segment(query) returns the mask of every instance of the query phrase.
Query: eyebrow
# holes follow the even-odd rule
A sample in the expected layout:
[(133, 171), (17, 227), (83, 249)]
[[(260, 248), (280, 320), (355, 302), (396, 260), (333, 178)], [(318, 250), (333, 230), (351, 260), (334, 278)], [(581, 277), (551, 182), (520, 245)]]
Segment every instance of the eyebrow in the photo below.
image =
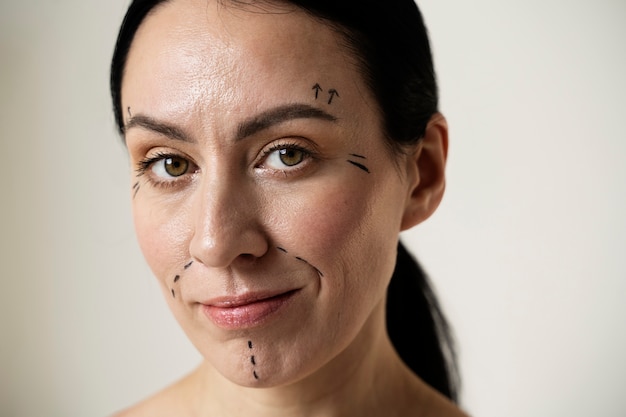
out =
[[(239, 141), (276, 125), (297, 119), (315, 119), (333, 122), (338, 120), (336, 117), (318, 108), (305, 104), (290, 104), (273, 108), (263, 112), (244, 121), (238, 125), (235, 136), (235, 141)], [(131, 117), (124, 127), (124, 133), (135, 127), (140, 127), (157, 133), (172, 139), (187, 142), (194, 143), (195, 141), (181, 129), (175, 126), (155, 120), (155, 119), (145, 115), (138, 114)]]
[(271, 127), (291, 120), (300, 119), (315, 119), (333, 122), (337, 121), (336, 117), (316, 107), (305, 104), (290, 104), (277, 107), (263, 112), (239, 124), (236, 135), (235, 136), (236, 140), (241, 140)]
[(191, 143), (196, 142), (182, 130), (175, 126), (160, 122), (146, 115), (139, 114), (131, 117), (123, 129), (124, 134), (130, 129), (134, 127), (140, 127), (160, 134), (172, 139)]

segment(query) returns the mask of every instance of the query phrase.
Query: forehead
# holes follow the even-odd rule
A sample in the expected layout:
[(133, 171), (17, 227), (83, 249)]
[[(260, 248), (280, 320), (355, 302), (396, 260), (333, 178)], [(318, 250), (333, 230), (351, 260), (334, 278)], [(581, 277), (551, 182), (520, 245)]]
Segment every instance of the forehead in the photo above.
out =
[(166, 44), (170, 41), (187, 46), (203, 46), (208, 51), (214, 51), (218, 48), (226, 48), (233, 51), (240, 47), (253, 46), (258, 49), (264, 45), (255, 41), (260, 38), (272, 42), (262, 49), (273, 49), (287, 47), (302, 46), (307, 43), (311, 47), (319, 43), (319, 39), (334, 40), (335, 36), (321, 20), (313, 18), (298, 7), (285, 2), (259, 1), (248, 2), (227, 0), (174, 0), (162, 3), (149, 13), (140, 26), (136, 38), (150, 37), (150, 41), (160, 41), (158, 45)]
[(122, 90), (124, 105), (139, 101), (155, 107), (163, 97), (168, 96), (168, 111), (189, 110), (190, 105), (219, 99), (219, 105), (241, 105), (242, 102), (276, 100), (291, 101), (297, 99), (289, 95), (296, 91), (308, 91), (317, 82), (327, 88), (360, 89), (360, 77), (353, 60), (344, 45), (342, 36), (326, 24), (294, 6), (266, 2), (244, 5), (235, 2), (211, 0), (175, 0), (161, 5), (148, 15), (137, 32), (128, 57)]

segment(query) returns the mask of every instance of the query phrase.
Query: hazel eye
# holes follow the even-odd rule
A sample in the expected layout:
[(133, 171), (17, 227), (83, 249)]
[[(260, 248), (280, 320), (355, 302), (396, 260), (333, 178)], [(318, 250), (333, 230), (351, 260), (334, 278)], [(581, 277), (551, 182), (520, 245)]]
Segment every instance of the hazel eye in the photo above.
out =
[(283, 148), (276, 149), (269, 153), (268, 158), (267, 156), (266, 164), (279, 169), (284, 166), (291, 167), (295, 166), (301, 163), (308, 156), (307, 152), (303, 150), (296, 147), (281, 147)]
[(188, 172), (189, 168), (189, 162), (185, 159), (181, 157), (175, 156), (170, 156), (163, 158), (153, 164), (152, 169), (153, 173), (159, 177), (163, 178), (172, 177), (178, 177), (183, 175)]

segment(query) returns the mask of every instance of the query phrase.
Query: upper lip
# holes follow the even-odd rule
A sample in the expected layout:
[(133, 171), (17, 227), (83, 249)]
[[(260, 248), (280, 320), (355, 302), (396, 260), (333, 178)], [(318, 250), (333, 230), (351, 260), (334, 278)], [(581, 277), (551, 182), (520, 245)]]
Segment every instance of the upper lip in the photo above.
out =
[(231, 295), (215, 297), (202, 303), (203, 305), (221, 308), (234, 308), (269, 299), (296, 291), (299, 289), (286, 289), (288, 290), (256, 292), (249, 292), (238, 295)]

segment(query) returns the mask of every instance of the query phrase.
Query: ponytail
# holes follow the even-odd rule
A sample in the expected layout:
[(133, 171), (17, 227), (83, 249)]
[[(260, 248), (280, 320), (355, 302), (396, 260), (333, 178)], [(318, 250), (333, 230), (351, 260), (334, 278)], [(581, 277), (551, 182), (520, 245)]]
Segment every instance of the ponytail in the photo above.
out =
[(458, 391), (459, 379), (455, 348), (450, 328), (427, 277), (415, 259), (399, 241), (396, 266), (388, 289), (386, 309), (387, 330), (391, 340), (398, 353), (407, 366), (424, 381), (454, 402), (458, 402)]

